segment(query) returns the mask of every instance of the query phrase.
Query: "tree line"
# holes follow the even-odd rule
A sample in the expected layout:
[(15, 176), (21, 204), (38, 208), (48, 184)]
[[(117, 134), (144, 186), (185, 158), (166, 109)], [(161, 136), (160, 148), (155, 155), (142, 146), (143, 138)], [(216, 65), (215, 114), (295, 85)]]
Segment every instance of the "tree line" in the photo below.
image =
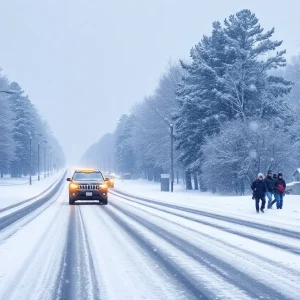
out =
[[(44, 171), (45, 167), (50, 169), (62, 167), (65, 161), (63, 151), (58, 142), (52, 134), (49, 126), (41, 117), (38, 111), (17, 82), (11, 82), (4, 76), (0, 74), (0, 173), (1, 179), (6, 173), (14, 177), (21, 177), (30, 173), (33, 175), (37, 173), (38, 167), (38, 145), (41, 141), (40, 148), (40, 169)], [(30, 155), (30, 143), (31, 145), (31, 158)], [(48, 141), (45, 143), (42, 141)]]
[[(130, 114), (121, 117), (114, 133), (110, 134), (110, 159), (115, 162), (115, 169), (121, 173), (130, 173), (136, 178), (146, 178), (150, 180), (159, 180), (160, 173), (170, 173), (170, 133), (168, 123), (174, 126), (176, 174), (184, 178), (187, 189), (210, 190), (214, 192), (243, 194), (251, 182), (259, 172), (265, 172), (269, 169), (282, 172), (290, 179), (293, 171), (297, 168), (300, 157), (299, 146), (300, 136), (299, 107), (300, 84), (300, 56), (294, 58), (287, 64), (286, 52), (282, 47), (283, 41), (273, 40), (274, 28), (266, 31), (262, 28), (256, 15), (249, 10), (243, 10), (228, 17), (222, 22), (213, 22), (211, 33), (202, 37), (201, 41), (190, 50), (190, 58), (172, 66), (163, 74), (155, 91), (133, 107)], [(89, 162), (93, 163), (107, 160), (103, 156), (106, 140), (103, 138), (93, 146), (93, 155), (89, 155)], [(81, 161), (86, 162), (87, 152)]]

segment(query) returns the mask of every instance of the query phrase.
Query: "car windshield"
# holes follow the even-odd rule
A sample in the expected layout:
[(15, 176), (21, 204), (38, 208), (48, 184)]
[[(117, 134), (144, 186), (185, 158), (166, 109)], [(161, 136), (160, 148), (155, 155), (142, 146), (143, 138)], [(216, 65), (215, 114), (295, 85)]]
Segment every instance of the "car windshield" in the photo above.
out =
[(104, 179), (101, 173), (102, 172), (75, 172), (73, 176), (73, 180), (76, 181), (104, 181)]

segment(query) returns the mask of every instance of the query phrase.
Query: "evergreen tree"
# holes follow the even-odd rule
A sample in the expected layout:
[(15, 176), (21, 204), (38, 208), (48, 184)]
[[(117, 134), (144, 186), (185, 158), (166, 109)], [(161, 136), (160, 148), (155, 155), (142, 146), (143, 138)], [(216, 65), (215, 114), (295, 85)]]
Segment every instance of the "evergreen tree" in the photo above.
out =
[(10, 104), (10, 99), (6, 95), (0, 94), (0, 174), (2, 178), (5, 173), (9, 173), (10, 162), (14, 159), (16, 145), (13, 137), (14, 119), (14, 115), (11, 109)]
[(204, 36), (201, 42), (191, 49), (190, 55), (192, 59), (191, 63), (180, 62), (186, 74), (183, 78), (183, 82), (179, 86), (177, 93), (179, 101), (180, 107), (174, 118), (176, 122), (176, 128), (177, 146), (181, 153), (180, 159), (188, 170), (198, 169), (193, 163), (198, 159), (205, 136), (219, 131), (221, 121), (228, 119), (228, 108), (218, 99), (220, 96), (216, 88), (218, 79), (225, 71), (224, 63), (227, 59), (224, 54), (226, 43), (226, 39), (225, 34), (219, 22), (215, 22), (213, 25), (212, 37)]
[[(35, 174), (38, 168), (38, 143), (44, 140), (48, 142), (47, 146), (51, 147), (53, 154), (53, 166), (62, 168), (65, 162), (65, 158), (62, 150), (59, 144), (52, 134), (49, 128), (41, 118), (37, 110), (31, 102), (27, 95), (26, 97), (20, 86), (15, 82), (10, 83), (6, 78), (0, 75), (0, 91), (5, 91), (10, 90), (14, 92), (13, 94), (4, 93), (0, 93), (0, 173), (2, 178), (4, 173), (9, 173), (14, 177), (19, 177), (27, 174), (31, 171), (31, 174)], [(42, 161), (44, 156), (40, 154), (40, 166), (43, 167)], [(30, 139), (31, 141), (31, 170), (30, 168)]]
[(130, 173), (133, 175), (135, 167), (135, 157), (134, 148), (132, 144), (132, 133), (134, 121), (134, 117), (132, 116), (123, 115), (120, 120), (117, 128), (116, 143), (116, 158), (118, 165), (119, 171), (122, 173)]
[[(25, 96), (20, 86), (14, 81), (11, 85), (11, 90), (18, 92), (10, 97), (11, 105), (14, 115), (14, 122), (13, 135), (16, 143), (15, 156), (11, 164), (11, 175), (14, 177), (19, 177), (30, 173), (35, 174), (37, 170), (37, 146), (41, 139), (45, 139), (50, 138), (44, 131), (38, 112), (32, 104), (27, 96)], [(30, 168), (30, 139), (31, 141), (31, 171)], [(50, 140), (48, 140), (49, 146), (51, 146)]]
[(14, 95), (10, 97), (11, 102), (11, 106), (14, 113), (14, 126), (13, 135), (16, 142), (16, 146), (15, 157), (11, 164), (11, 173), (13, 177), (19, 177), (25, 174), (29, 174), (29, 152), (30, 138), (32, 137), (33, 125), (32, 121), (30, 119), (30, 106), (29, 99), (23, 96), (23, 92), (20, 86), (15, 82), (11, 83), (11, 90), (20, 93)]
[[(261, 28), (255, 15), (248, 10), (243, 10), (231, 16), (224, 23), (224, 27), (218, 22), (213, 23), (213, 28), (211, 36), (204, 36), (201, 42), (191, 50), (192, 63), (182, 63), (182, 67), (186, 70), (187, 75), (183, 77), (183, 82), (180, 86), (177, 94), (180, 102), (180, 108), (176, 116), (178, 147), (182, 152), (181, 159), (190, 170), (200, 170), (203, 159), (201, 149), (207, 137), (217, 135), (225, 122), (239, 118), (243, 120), (256, 116), (260, 118), (279, 118), (287, 120), (288, 107), (281, 97), (290, 91), (292, 83), (279, 76), (271, 75), (270, 70), (285, 66), (286, 62), (284, 57), (285, 51), (278, 51), (275, 55), (271, 54), (283, 43), (271, 40), (274, 29), (266, 32)], [(267, 53), (269, 58), (264, 59)]]
[(257, 18), (250, 10), (242, 10), (235, 15), (231, 15), (224, 23), (225, 25), (224, 29), (228, 42), (226, 49), (229, 53), (232, 59), (231, 63), (226, 65), (224, 74), (220, 77), (218, 81), (221, 98), (233, 111), (234, 116), (244, 120), (249, 117), (271, 118), (284, 116), (283, 111), (287, 111), (287, 107), (284, 104), (282, 97), (290, 92), (292, 83), (283, 78), (283, 77), (272, 75), (270, 71), (286, 65), (286, 59), (284, 58), (285, 50), (277, 51), (274, 56), (273, 52), (282, 45), (282, 41), (272, 41), (271, 38), (274, 33), (274, 28), (266, 32), (261, 27)]

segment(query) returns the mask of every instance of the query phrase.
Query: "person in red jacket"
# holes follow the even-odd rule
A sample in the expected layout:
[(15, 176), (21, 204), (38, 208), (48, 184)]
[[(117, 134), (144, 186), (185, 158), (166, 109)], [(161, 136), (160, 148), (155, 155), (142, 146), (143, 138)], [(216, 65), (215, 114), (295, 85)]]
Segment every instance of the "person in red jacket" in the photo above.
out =
[(258, 179), (252, 183), (251, 188), (252, 189), (254, 198), (256, 202), (256, 210), (258, 214), (259, 212), (259, 205), (260, 199), (262, 202), (260, 210), (263, 214), (264, 212), (266, 201), (265, 196), (267, 191), (267, 187), (265, 181), (264, 182), (264, 177), (262, 173), (259, 173), (258, 175)]
[(282, 209), (283, 205), (283, 200), (286, 187), (286, 184), (284, 178), (283, 180), (283, 175), (282, 173), (278, 173), (278, 177), (276, 181), (275, 182), (274, 190), (275, 192), (275, 198), (277, 201), (277, 209)]

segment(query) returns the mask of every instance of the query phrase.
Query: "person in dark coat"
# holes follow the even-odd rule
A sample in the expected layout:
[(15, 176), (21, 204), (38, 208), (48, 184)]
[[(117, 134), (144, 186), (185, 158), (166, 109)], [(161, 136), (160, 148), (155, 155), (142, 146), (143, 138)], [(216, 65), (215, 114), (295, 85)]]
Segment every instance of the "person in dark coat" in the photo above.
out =
[(266, 197), (267, 195), (268, 201), (268, 209), (271, 208), (272, 200), (274, 199), (272, 199), (274, 192), (274, 185), (275, 181), (274, 181), (272, 172), (273, 171), (269, 170), (267, 175), (264, 180), (266, 184), (267, 188)]
[(266, 202), (265, 197), (267, 191), (267, 187), (265, 181), (264, 182), (264, 177), (262, 173), (259, 173), (258, 175), (258, 179), (253, 182), (251, 186), (251, 188), (254, 194), (254, 196), (256, 203), (256, 210), (258, 214), (259, 212), (259, 205), (260, 199), (262, 202), (260, 210), (263, 214), (264, 212)]
[(278, 173), (278, 177), (276, 181), (275, 182), (274, 189), (275, 193), (276, 197), (275, 195), (277, 209), (282, 209), (283, 205), (283, 200), (286, 187), (286, 184), (284, 178), (283, 180), (283, 175), (282, 173)]
[(275, 184), (277, 180), (277, 174), (275, 173), (273, 174), (274, 186), (274, 199), (271, 203), (270, 207), (267, 208), (272, 209), (273, 203), (274, 205), (277, 201), (277, 194), (275, 192)]

